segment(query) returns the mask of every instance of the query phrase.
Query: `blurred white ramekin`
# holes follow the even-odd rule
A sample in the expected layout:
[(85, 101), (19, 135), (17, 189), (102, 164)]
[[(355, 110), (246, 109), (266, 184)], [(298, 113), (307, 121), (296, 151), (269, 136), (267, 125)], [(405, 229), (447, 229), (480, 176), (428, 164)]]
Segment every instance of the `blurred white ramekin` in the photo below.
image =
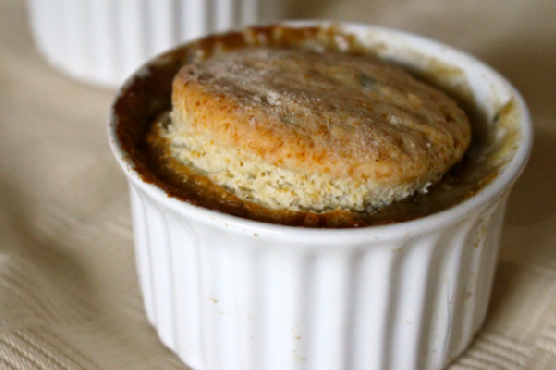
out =
[(278, 20), (286, 14), (289, 1), (275, 0), (85, 0), (27, 0), (32, 29), (37, 47), (51, 64), (63, 72), (80, 80), (101, 86), (116, 87), (142, 63), (160, 52), (168, 49), (182, 41), (204, 36), (208, 34), (241, 26)]
[[(437, 68), (442, 84), (461, 87), (474, 97), (476, 110), (489, 127), (496, 125), (498, 112), (511, 104), (515, 133), (511, 134), (498, 127), (499, 140), (511, 140), (505, 164), (497, 177), (477, 194), (451, 209), (409, 222), (357, 229), (307, 229), (255, 222), (198, 207), (171, 197), (159, 187), (146, 183), (135, 170), (116, 133), (116, 128), (121, 118), (113, 107), (108, 134), (112, 149), (129, 181), (133, 213), (137, 267), (149, 321), (157, 328), (161, 340), (192, 368), (199, 370), (374, 370), (440, 370), (465, 350), (484, 321), (496, 264), (505, 204), (510, 190), (526, 163), (532, 144), (532, 127), (526, 106), (520, 95), (504, 78), (476, 59), (436, 42), (402, 32), (370, 26), (343, 24), (342, 31), (356, 36), (361, 43), (377, 51), (383, 58), (402, 63), (417, 71)], [(114, 106), (145, 104), (135, 93), (130, 99), (124, 94), (117, 98)], [(146, 78), (144, 68), (122, 90)], [(447, 66), (457, 72), (445, 74)], [(292, 23), (301, 26), (312, 23)]]

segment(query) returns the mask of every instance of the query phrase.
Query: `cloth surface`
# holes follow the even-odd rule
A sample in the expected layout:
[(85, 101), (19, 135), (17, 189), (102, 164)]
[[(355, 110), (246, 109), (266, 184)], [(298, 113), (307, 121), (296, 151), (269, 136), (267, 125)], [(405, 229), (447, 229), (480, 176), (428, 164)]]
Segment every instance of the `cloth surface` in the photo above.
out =
[[(133, 242), (127, 185), (108, 147), (106, 135), (107, 111), (115, 91), (98, 89), (73, 81), (50, 67), (33, 47), (24, 0), (0, 0), (0, 369), (98, 370), (113, 369), (187, 369), (160, 341), (146, 320), (134, 268)], [(556, 59), (556, 1), (495, 0), (488, 2), (473, 0), (448, 1), (436, 0), (348, 0), (340, 2), (329, 0), (305, 0), (290, 7), (291, 17), (341, 19), (395, 27), (439, 39), (475, 55), (505, 74), (523, 94), (529, 105), (535, 122), (536, 140), (530, 163), (515, 187), (508, 205), (498, 268), (486, 323), (469, 349), (450, 366), (449, 370), (556, 370), (556, 166), (556, 68), (552, 65)]]

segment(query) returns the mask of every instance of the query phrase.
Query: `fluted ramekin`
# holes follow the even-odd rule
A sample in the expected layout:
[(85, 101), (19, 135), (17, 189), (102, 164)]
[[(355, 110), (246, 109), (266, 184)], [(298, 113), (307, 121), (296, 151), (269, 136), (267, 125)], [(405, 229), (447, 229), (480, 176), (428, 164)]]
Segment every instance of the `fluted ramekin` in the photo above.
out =
[(109, 87), (117, 87), (144, 61), (182, 41), (204, 36), (209, 33), (257, 23), (279, 20), (287, 10), (287, 2), (275, 0), (74, 0), (27, 0), (32, 29), (37, 47), (50, 63), (63, 72), (80, 80), (97, 85)]
[[(465, 350), (484, 321), (496, 264), (505, 203), (511, 188), (526, 163), (532, 143), (532, 127), (526, 106), (518, 92), (500, 75), (474, 58), (436, 42), (402, 32), (369, 26), (345, 24), (340, 28), (386, 59), (400, 63), (417, 72), (438, 74), (438, 83), (472, 96), (476, 121), (484, 123), (501, 149), (498, 160), (503, 164), (497, 177), (473, 196), (453, 208), (414, 221), (356, 229), (310, 229), (255, 222), (202, 208), (171, 197), (159, 187), (146, 182), (122, 146), (116, 130), (122, 118), (117, 107), (146, 103), (138, 94), (125, 95), (125, 89), (148, 78), (148, 67), (128, 81), (115, 103), (110, 120), (109, 135), (112, 149), (129, 181), (135, 236), (137, 267), (149, 321), (156, 327), (163, 343), (174, 351), (183, 361), (196, 370), (375, 370), (440, 370)], [(312, 23), (292, 23), (296, 28)], [(155, 64), (171, 62), (159, 59)]]

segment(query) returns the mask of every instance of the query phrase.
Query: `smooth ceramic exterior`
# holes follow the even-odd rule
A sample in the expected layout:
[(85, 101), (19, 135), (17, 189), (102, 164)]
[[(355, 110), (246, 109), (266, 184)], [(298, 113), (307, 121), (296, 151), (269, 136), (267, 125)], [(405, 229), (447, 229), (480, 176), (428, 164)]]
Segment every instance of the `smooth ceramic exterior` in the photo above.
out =
[(350, 230), (317, 230), (258, 223), (196, 207), (168, 197), (161, 189), (143, 182), (126, 161), (114, 132), (114, 116), (110, 130), (112, 148), (129, 180), (134, 223), (137, 266), (148, 318), (157, 329), (161, 340), (195, 370), (440, 370), (465, 350), (484, 321), (496, 264), (505, 203), (511, 186), (522, 170), (529, 154), (532, 138), (530, 120), (522, 98), (503, 78), (476, 60), (435, 42), (387, 29), (345, 24), (344, 30), (353, 33), (369, 45), (389, 45), (380, 49), (384, 57), (411, 63), (418, 69), (425, 67), (419, 55), (431, 56), (461, 68), (477, 99), (476, 103), (485, 116), (492, 118), (501, 104), (512, 99), (518, 103), (522, 138), (512, 160), (495, 180), (474, 197), (449, 210), (410, 222)]
[(287, 3), (275, 0), (85, 0), (27, 0), (31, 24), (37, 47), (52, 65), (64, 72), (80, 80), (102, 86), (117, 87), (143, 62), (160, 52), (168, 49), (182, 41), (203, 36), (210, 33), (250, 24), (279, 20), (287, 9)]

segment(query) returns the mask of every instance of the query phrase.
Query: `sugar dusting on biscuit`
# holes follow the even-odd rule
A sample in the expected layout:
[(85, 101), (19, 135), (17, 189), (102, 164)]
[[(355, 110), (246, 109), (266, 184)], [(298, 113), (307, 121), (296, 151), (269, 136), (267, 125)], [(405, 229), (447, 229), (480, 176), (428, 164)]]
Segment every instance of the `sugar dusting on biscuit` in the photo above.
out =
[(337, 210), (371, 211), (411, 195), (416, 191), (423, 192), (461, 159), (469, 144), (471, 135), (468, 119), (454, 101), (441, 92), (418, 81), (397, 67), (380, 62), (370, 57), (347, 53), (260, 49), (244, 49), (220, 54), (202, 63), (185, 66), (174, 80), (172, 121), (164, 133), (170, 140), (170, 149), (175, 158), (205, 174), (215, 183), (228, 189), (243, 199), (254, 201), (272, 209), (323, 211)]

